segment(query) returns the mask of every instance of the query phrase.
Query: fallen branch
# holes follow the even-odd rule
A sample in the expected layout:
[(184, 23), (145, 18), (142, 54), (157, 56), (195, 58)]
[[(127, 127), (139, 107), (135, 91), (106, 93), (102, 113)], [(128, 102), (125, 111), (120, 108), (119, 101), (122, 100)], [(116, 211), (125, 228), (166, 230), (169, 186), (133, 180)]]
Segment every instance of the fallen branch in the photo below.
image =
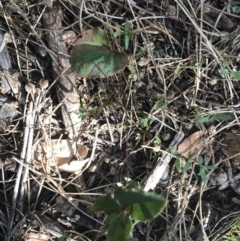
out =
[(148, 178), (145, 185), (144, 190), (145, 191), (154, 190), (159, 181), (162, 177), (164, 172), (168, 166), (170, 161), (171, 161), (173, 153), (176, 151), (179, 144), (183, 139), (184, 138), (184, 134), (181, 129), (180, 129), (174, 137), (174, 138), (169, 147), (171, 153), (167, 153), (158, 159), (156, 166)]
[(81, 122), (76, 114), (72, 112), (80, 109), (80, 98), (75, 85), (75, 74), (71, 71), (71, 67), (70, 62), (68, 56), (62, 54), (66, 51), (66, 46), (61, 37), (63, 33), (62, 26), (61, 22), (63, 13), (60, 5), (58, 1), (55, 1), (52, 7), (47, 10), (43, 15), (43, 23), (47, 32), (48, 45), (51, 50), (55, 55), (58, 59), (54, 59), (53, 55), (50, 55), (52, 59), (52, 67), (55, 78), (57, 80), (55, 85), (56, 87), (56, 91), (59, 102), (62, 103), (61, 110), (64, 124), (68, 133), (69, 138), (77, 137), (78, 132), (81, 126)]

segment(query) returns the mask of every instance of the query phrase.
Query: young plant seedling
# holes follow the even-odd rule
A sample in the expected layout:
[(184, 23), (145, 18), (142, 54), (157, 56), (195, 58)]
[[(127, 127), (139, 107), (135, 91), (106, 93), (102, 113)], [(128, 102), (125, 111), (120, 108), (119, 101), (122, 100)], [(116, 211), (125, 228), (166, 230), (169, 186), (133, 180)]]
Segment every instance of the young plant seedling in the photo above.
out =
[(97, 198), (97, 199), (93, 206), (93, 211), (97, 212), (100, 211), (104, 211), (108, 215), (108, 219), (105, 228), (102, 233), (106, 233), (107, 241), (122, 241), (133, 240), (132, 236), (132, 232), (133, 228), (137, 221), (145, 221), (154, 217), (162, 211), (166, 203), (165, 199), (158, 195), (153, 193), (146, 193), (139, 189), (132, 189), (128, 191), (118, 188), (111, 197), (111, 194)]

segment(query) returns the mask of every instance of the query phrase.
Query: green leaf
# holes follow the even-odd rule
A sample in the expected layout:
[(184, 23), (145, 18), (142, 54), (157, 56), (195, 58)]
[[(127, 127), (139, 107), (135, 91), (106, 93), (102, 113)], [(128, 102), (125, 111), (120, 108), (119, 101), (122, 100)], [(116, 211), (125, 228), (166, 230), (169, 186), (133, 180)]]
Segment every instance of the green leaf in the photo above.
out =
[(191, 166), (191, 162), (189, 161), (187, 161), (184, 166), (183, 169), (183, 173), (184, 173), (189, 170)]
[(240, 80), (240, 72), (238, 71), (234, 71), (230, 73), (230, 76), (236, 80)]
[(232, 9), (233, 13), (240, 13), (240, 7), (238, 6), (233, 6)]
[(68, 240), (68, 238), (71, 236), (69, 234), (65, 234), (65, 233), (60, 237), (58, 239), (59, 241), (63, 241)]
[(222, 62), (222, 66), (225, 68), (227, 68), (228, 64), (227, 60), (224, 59)]
[(200, 116), (202, 115), (196, 114), (195, 117), (195, 123), (198, 127), (199, 124), (206, 123), (209, 121), (210, 117), (210, 115), (205, 116), (205, 117)]
[(206, 62), (204, 61), (198, 61), (200, 62), (196, 62), (194, 65), (197, 67), (203, 66), (202, 65)]
[(144, 47), (140, 47), (140, 51), (137, 52), (135, 56), (136, 61), (137, 60), (141, 58), (145, 53), (147, 51), (147, 47), (145, 45)]
[(219, 73), (221, 74), (219, 75), (225, 76), (229, 74), (229, 73), (228, 69), (220, 69)]
[(72, 52), (71, 58), (72, 68), (79, 72), (80, 76), (86, 78), (101, 78), (111, 76), (118, 72), (122, 70), (129, 64), (129, 60), (124, 52), (120, 52), (112, 51), (109, 46), (106, 32), (98, 27), (92, 29), (85, 32), (84, 36), (80, 40), (76, 42)]
[(206, 166), (204, 167), (208, 170), (213, 170), (218, 168), (215, 166)]
[(116, 38), (122, 35), (123, 33), (118, 25), (117, 24), (116, 30), (113, 35), (115, 38)]
[(148, 219), (152, 218), (158, 214), (160, 212), (161, 212), (164, 207), (166, 202), (165, 199), (160, 196), (150, 192), (146, 193), (144, 191), (137, 189), (133, 189), (126, 192), (122, 189), (118, 189), (115, 193), (114, 198), (120, 205), (120, 206), (128, 212), (135, 221), (145, 221)]
[(130, 213), (133, 219), (137, 221), (143, 221), (143, 222), (151, 218), (153, 218), (161, 212), (165, 206), (166, 202), (164, 201), (166, 200), (159, 196), (158, 197), (154, 197), (153, 195), (157, 196), (156, 194), (152, 194), (152, 197), (148, 196), (150, 197), (145, 196), (141, 202), (137, 203), (132, 206), (131, 211)]
[(131, 73), (131, 74), (135, 74), (136, 72), (136, 70), (134, 66), (132, 65), (128, 65), (128, 68)]
[(141, 127), (143, 128), (147, 128), (149, 125), (148, 124), (149, 118), (139, 118)]
[(214, 115), (214, 117), (216, 120), (223, 121), (229, 121), (233, 119), (231, 115), (224, 113), (218, 113)]
[(102, 232), (107, 234), (107, 240), (113, 241), (123, 241), (132, 240), (132, 235), (133, 224), (132, 219), (136, 221), (145, 221), (156, 216), (164, 207), (167, 201), (159, 195), (150, 192), (146, 193), (139, 189), (132, 189), (128, 191), (118, 188), (114, 193), (113, 197), (109, 195), (104, 196), (97, 199), (93, 206), (93, 211), (104, 211), (108, 214), (108, 218), (105, 227)]
[(136, 141), (141, 139), (141, 134), (140, 133), (136, 133), (135, 139)]
[(130, 29), (130, 23), (126, 18), (124, 29), (125, 36), (124, 37), (125, 49), (126, 51), (129, 47), (129, 44), (131, 35), (129, 31)]
[(201, 165), (200, 170), (198, 174), (201, 178), (204, 183), (208, 182), (207, 181), (206, 175), (206, 171), (204, 167), (202, 166)]
[(107, 241), (124, 241), (131, 240), (132, 232), (133, 225), (131, 220), (124, 214), (122, 214), (120, 215), (115, 217), (111, 222), (108, 229), (107, 237)]
[(159, 137), (155, 136), (157, 137), (154, 139), (154, 144), (159, 145), (161, 145), (161, 141)]
[(121, 207), (119, 205), (115, 200), (111, 198), (110, 194), (108, 194), (108, 195), (97, 198), (92, 208), (93, 211), (95, 212), (100, 211), (104, 211), (106, 214), (110, 215), (111, 214), (118, 213)]
[(162, 108), (164, 105), (163, 101), (159, 100), (161, 101), (156, 102), (152, 108), (152, 111), (158, 110)]
[(175, 161), (175, 165), (178, 172), (182, 171), (181, 170), (181, 163), (180, 159), (177, 158)]
[(88, 117), (86, 112), (84, 111), (76, 110), (78, 111), (73, 111), (74, 114), (78, 115), (78, 118), (81, 120), (86, 120), (87, 118)]
[(198, 156), (197, 161), (199, 164), (203, 164), (204, 160), (203, 160), (202, 156)]
[(229, 34), (223, 39), (228, 40), (232, 40), (236, 38), (237, 36), (237, 34), (233, 33), (231, 34)]
[(182, 63), (179, 63), (176, 68), (174, 72), (174, 73), (176, 76), (181, 68)]

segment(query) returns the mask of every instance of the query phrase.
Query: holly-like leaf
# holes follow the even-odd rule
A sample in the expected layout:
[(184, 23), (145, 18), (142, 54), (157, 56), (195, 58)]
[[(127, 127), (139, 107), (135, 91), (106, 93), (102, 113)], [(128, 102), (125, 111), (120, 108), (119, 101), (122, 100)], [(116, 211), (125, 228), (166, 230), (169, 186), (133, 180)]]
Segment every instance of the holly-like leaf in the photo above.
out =
[(72, 68), (79, 72), (80, 76), (86, 78), (101, 78), (111, 76), (120, 71), (124, 69), (129, 63), (129, 61), (125, 53), (123, 52), (112, 51), (109, 46), (106, 32), (97, 27), (90, 30), (87, 30), (82, 38), (76, 42), (72, 52), (71, 58)]
[(103, 197), (97, 198), (97, 199), (93, 206), (93, 211), (104, 211), (108, 214), (108, 218), (105, 227), (102, 231), (102, 234), (106, 234), (107, 238), (107, 241), (132, 241), (132, 230), (134, 225), (132, 219), (135, 221), (145, 221), (149, 219), (154, 217), (162, 211), (167, 201), (159, 195), (149, 192), (147, 193), (139, 189), (133, 189), (126, 191), (120, 188), (115, 191), (113, 197), (109, 194)]

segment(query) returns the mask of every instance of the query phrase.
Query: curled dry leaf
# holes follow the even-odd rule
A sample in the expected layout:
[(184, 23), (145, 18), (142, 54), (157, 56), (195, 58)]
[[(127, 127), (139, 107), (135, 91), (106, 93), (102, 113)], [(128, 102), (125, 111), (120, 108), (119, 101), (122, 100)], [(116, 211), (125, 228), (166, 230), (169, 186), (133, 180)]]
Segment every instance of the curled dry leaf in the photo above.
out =
[(236, 133), (227, 133), (226, 136), (225, 141), (223, 143), (222, 152), (229, 158), (233, 159), (233, 165), (235, 166), (239, 166), (240, 160), (240, 151), (239, 149), (240, 135)]
[(51, 140), (48, 144), (45, 142), (41, 143), (35, 148), (34, 153), (34, 163), (39, 166), (41, 162), (44, 164), (49, 164), (47, 165), (53, 166), (57, 165), (59, 170), (69, 172), (78, 172), (82, 170), (85, 165), (89, 160), (84, 158), (87, 156), (88, 150), (84, 145), (74, 142), (70, 140)]
[(185, 139), (183, 141), (178, 147), (178, 153), (187, 158), (190, 158), (199, 152), (203, 147), (202, 139), (201, 138), (203, 134), (203, 132), (201, 131), (197, 131)]

